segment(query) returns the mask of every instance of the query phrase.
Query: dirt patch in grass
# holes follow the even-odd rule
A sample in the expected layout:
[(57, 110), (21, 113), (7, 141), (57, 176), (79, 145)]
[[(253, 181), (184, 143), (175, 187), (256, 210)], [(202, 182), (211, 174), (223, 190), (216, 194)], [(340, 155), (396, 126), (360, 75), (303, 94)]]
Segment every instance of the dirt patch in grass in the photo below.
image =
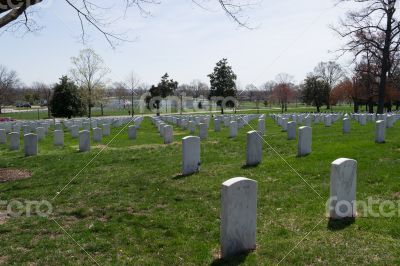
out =
[(8, 263), (9, 257), (10, 256), (0, 256), (0, 264), (2, 265), (6, 265)]
[[(5, 224), (7, 220), (9, 217), (6, 211), (0, 211), (0, 225), (1, 225)], [(0, 261), (0, 265), (2, 265), (1, 262), (1, 258)]]
[(10, 181), (25, 179), (29, 178), (32, 176), (31, 173), (25, 170), (19, 169), (13, 169), (4, 168), (0, 169), (0, 183), (2, 183)]
[(398, 199), (396, 200), (400, 199), (400, 192), (397, 192), (393, 194), (394, 199)]

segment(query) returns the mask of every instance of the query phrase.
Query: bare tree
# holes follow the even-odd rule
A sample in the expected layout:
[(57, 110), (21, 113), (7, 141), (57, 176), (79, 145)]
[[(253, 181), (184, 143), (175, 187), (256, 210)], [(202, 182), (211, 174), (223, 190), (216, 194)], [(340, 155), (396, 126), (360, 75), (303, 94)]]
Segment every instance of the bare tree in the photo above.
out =
[(193, 90), (193, 97), (196, 98), (203, 96), (204, 98), (208, 96), (209, 90), (209, 86), (205, 83), (200, 80), (196, 79), (194, 80), (192, 80), (190, 84), (190, 89)]
[(85, 92), (86, 97), (88, 106), (88, 117), (91, 118), (91, 107), (93, 107), (92, 94), (94, 90), (99, 89), (104, 87), (105, 79), (106, 75), (109, 73), (109, 69), (105, 65), (103, 59), (98, 55), (91, 49), (85, 49), (80, 52), (79, 57), (74, 57), (71, 59), (73, 66), (71, 72), (76, 81)]
[(149, 90), (151, 87), (152, 86), (146, 83), (142, 82), (137, 86), (136, 90), (136, 94), (140, 96), (141, 96), (146, 93), (150, 91)]
[(259, 112), (259, 104), (263, 97), (262, 93), (258, 88), (258, 87), (253, 84), (249, 84), (247, 85), (246, 85), (245, 89), (247, 92), (248, 100), (255, 103), (257, 111), (258, 114)]
[(124, 110), (125, 108), (125, 102), (129, 93), (128, 89), (125, 83), (123, 82), (114, 82), (112, 86), (113, 92), (114, 92), (114, 96), (118, 99), (118, 103), (120, 106), (121, 102), (122, 100), (124, 104)]
[(314, 72), (316, 76), (322, 79), (328, 84), (329, 84), (329, 92), (327, 101), (327, 109), (330, 109), (330, 91), (345, 77), (345, 73), (340, 65), (335, 62), (331, 61), (327, 62), (321, 62), (315, 67)]
[(0, 115), (2, 112), (2, 105), (6, 104), (10, 104), (12, 100), (11, 96), (13, 91), (17, 87), (19, 83), (19, 79), (16, 72), (11, 70), (9, 70), (4, 66), (0, 65)]
[[(333, 29), (344, 38), (348, 39), (346, 46), (342, 50), (343, 53), (350, 52), (354, 53), (356, 59), (367, 51), (373, 55), (378, 61), (380, 66), (379, 83), (378, 113), (383, 113), (385, 101), (385, 90), (389, 71), (391, 67), (393, 55), (399, 51), (400, 39), (400, 24), (396, 16), (396, 6), (397, 0), (350, 0), (360, 5), (360, 9), (356, 11), (352, 11), (346, 14), (346, 19), (341, 21), (341, 26)], [(345, 0), (340, 0), (344, 2)]]
[(364, 98), (362, 102), (368, 105), (368, 109), (369, 113), (374, 113), (374, 105), (378, 96), (379, 92), (379, 67), (376, 63), (376, 58), (372, 57), (368, 50), (361, 59), (355, 66), (353, 79), (354, 85), (359, 92), (353, 96), (358, 96), (359, 102), (355, 103), (355, 105), (361, 104), (360, 97)]
[(92, 98), (93, 105), (99, 105), (100, 107), (101, 112), (101, 116), (104, 116), (104, 107), (108, 99), (107, 95), (107, 91), (104, 85), (105, 84), (101, 84), (93, 91)]
[(281, 109), (282, 113), (287, 110), (287, 106), (289, 102), (293, 96), (294, 92), (294, 77), (286, 73), (281, 73), (276, 76), (276, 81), (277, 83), (273, 90), (272, 94), (272, 98), (273, 97), (278, 100), (279, 104), (281, 105)]
[(136, 74), (132, 71), (133, 72), (130, 72), (126, 80), (126, 87), (130, 90), (131, 100), (131, 115), (133, 118), (134, 114), (134, 97), (136, 93), (136, 89), (137, 90), (140, 83), (140, 80)]
[(264, 104), (266, 107), (269, 103), (271, 109), (272, 107), (272, 102), (273, 98), (272, 96), (274, 87), (276, 86), (276, 82), (274, 81), (267, 81), (260, 86), (260, 90), (263, 91), (265, 102), (264, 100)]
[(279, 84), (293, 84), (294, 82), (294, 77), (291, 75), (287, 73), (280, 73), (276, 76), (275, 81)]
[(48, 110), (48, 115), (49, 119), (51, 117), (51, 113), (50, 106), (49, 104), (51, 99), (53, 90), (52, 90), (51, 86), (41, 82), (34, 82), (32, 85), (32, 89), (37, 91), (41, 101), (41, 104), (46, 105)]
[[(108, 14), (112, 14), (110, 6), (122, 8), (125, 16), (128, 9), (135, 8), (142, 14), (149, 14), (148, 7), (150, 5), (160, 4), (162, 0), (122, 0), (116, 1), (106, 0), (93, 2), (88, 0), (63, 0), (77, 15), (81, 28), (81, 35), (82, 41), (85, 41), (87, 28), (91, 27), (101, 33), (113, 47), (116, 41), (126, 40), (122, 34), (114, 32), (110, 29), (110, 25), (119, 18), (111, 18)], [(44, 0), (0, 0), (0, 28), (7, 27), (16, 30), (23, 28), (28, 32), (37, 30), (37, 25), (33, 17), (34, 7), (40, 8), (40, 4)], [(217, 2), (228, 16), (239, 25), (243, 27), (248, 27), (247, 21), (243, 21), (241, 15), (244, 9), (255, 4), (250, 2), (250, 0), (218, 0)], [(206, 10), (203, 4), (208, 3), (208, 0), (192, 0), (192, 2)]]

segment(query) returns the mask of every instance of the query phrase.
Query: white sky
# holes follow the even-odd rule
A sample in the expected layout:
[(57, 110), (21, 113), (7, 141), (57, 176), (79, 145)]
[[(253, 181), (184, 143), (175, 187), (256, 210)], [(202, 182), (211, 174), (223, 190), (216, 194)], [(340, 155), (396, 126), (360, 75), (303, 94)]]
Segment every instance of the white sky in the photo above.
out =
[[(263, 0), (261, 4), (246, 12), (250, 25), (257, 28), (252, 30), (240, 28), (222, 12), (218, 5), (209, 5), (210, 11), (203, 10), (195, 5), (189, 0), (164, 0), (162, 4), (150, 8), (153, 16), (143, 17), (135, 10), (130, 10), (125, 19), (115, 22), (112, 29), (121, 32), (129, 30), (128, 37), (136, 41), (123, 43), (113, 50), (101, 35), (93, 30), (88, 30), (92, 39), (87, 44), (103, 57), (107, 65), (112, 71), (109, 78), (114, 81), (123, 81), (132, 70), (138, 75), (143, 82), (150, 84), (156, 83), (165, 72), (180, 83), (188, 83), (195, 78), (208, 82), (207, 75), (212, 72), (216, 62), (224, 57), (228, 59), (238, 77), (239, 84), (244, 85), (251, 83), (258, 85), (273, 78), (281, 72), (290, 73), (298, 83), (321, 61), (335, 60), (338, 54), (330, 51), (340, 48), (343, 42), (328, 26), (337, 23), (349, 8), (341, 5), (335, 7), (336, 0)], [(70, 59), (86, 46), (78, 41), (80, 30), (77, 16), (62, 0), (53, 1), (40, 9), (36, 21), (45, 28), (35, 34), (28, 34), (23, 37), (8, 33), (1, 34), (2, 52), (0, 63), (17, 72), (26, 85), (36, 80), (54, 84), (64, 74), (68, 74), (71, 66)], [(114, 16), (120, 16), (121, 10), (117, 7), (112, 10)], [(338, 61), (346, 67), (350, 60), (344, 58)]]

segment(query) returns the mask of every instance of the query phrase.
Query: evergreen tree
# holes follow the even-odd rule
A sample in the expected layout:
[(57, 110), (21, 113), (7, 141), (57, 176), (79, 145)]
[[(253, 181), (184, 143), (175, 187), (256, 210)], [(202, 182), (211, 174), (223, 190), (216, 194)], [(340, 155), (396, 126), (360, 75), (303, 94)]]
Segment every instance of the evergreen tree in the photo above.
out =
[(303, 102), (307, 104), (316, 106), (317, 108), (317, 112), (320, 112), (320, 107), (325, 104), (328, 105), (327, 101), (329, 98), (330, 89), (330, 85), (325, 81), (317, 76), (313, 75), (308, 75), (304, 82), (304, 84), (302, 90), (302, 98)]
[[(235, 82), (237, 78), (236, 74), (233, 72), (232, 67), (228, 65), (228, 62), (226, 58), (224, 58), (217, 63), (213, 73), (208, 75), (210, 79), (210, 90), (209, 99), (212, 99), (212, 97), (224, 97), (222, 98), (231, 97), (236, 97), (237, 90)], [(222, 115), (224, 112), (224, 107), (221, 99), (217, 100), (217, 105), (220, 106)], [(229, 107), (234, 107), (236, 103), (229, 101), (225, 104)]]
[(83, 116), (86, 112), (86, 108), (83, 102), (80, 97), (78, 89), (74, 82), (70, 80), (67, 76), (63, 76), (60, 80), (60, 83), (56, 84), (54, 88), (54, 92), (52, 98), (50, 102), (50, 106), (53, 117), (65, 117), (69, 118), (77, 116)]
[[(168, 73), (167, 73), (162, 76), (160, 83), (159, 82), (157, 86), (153, 85), (150, 89), (150, 96), (147, 97), (146, 100), (148, 107), (149, 108), (150, 108), (149, 104), (150, 104), (151, 97), (152, 98), (158, 97), (165, 98), (173, 94), (175, 90), (176, 90), (178, 86), (178, 82), (173, 80), (174, 79), (169, 79), (169, 77)], [(158, 117), (160, 114), (160, 110), (159, 112), (161, 101), (158, 99), (156, 99), (153, 104), (154, 105), (153, 107), (157, 109), (157, 113)]]

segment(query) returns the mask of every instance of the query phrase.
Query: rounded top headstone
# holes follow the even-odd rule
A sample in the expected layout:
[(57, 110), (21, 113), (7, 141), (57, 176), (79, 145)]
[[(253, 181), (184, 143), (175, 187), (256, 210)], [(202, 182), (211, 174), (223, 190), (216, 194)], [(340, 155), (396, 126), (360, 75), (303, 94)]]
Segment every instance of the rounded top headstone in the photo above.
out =
[(234, 177), (236, 178), (232, 178), (228, 180), (221, 184), (224, 186), (230, 187), (230, 186), (243, 182), (248, 182), (257, 183), (257, 181), (254, 181), (254, 180), (243, 177)]

